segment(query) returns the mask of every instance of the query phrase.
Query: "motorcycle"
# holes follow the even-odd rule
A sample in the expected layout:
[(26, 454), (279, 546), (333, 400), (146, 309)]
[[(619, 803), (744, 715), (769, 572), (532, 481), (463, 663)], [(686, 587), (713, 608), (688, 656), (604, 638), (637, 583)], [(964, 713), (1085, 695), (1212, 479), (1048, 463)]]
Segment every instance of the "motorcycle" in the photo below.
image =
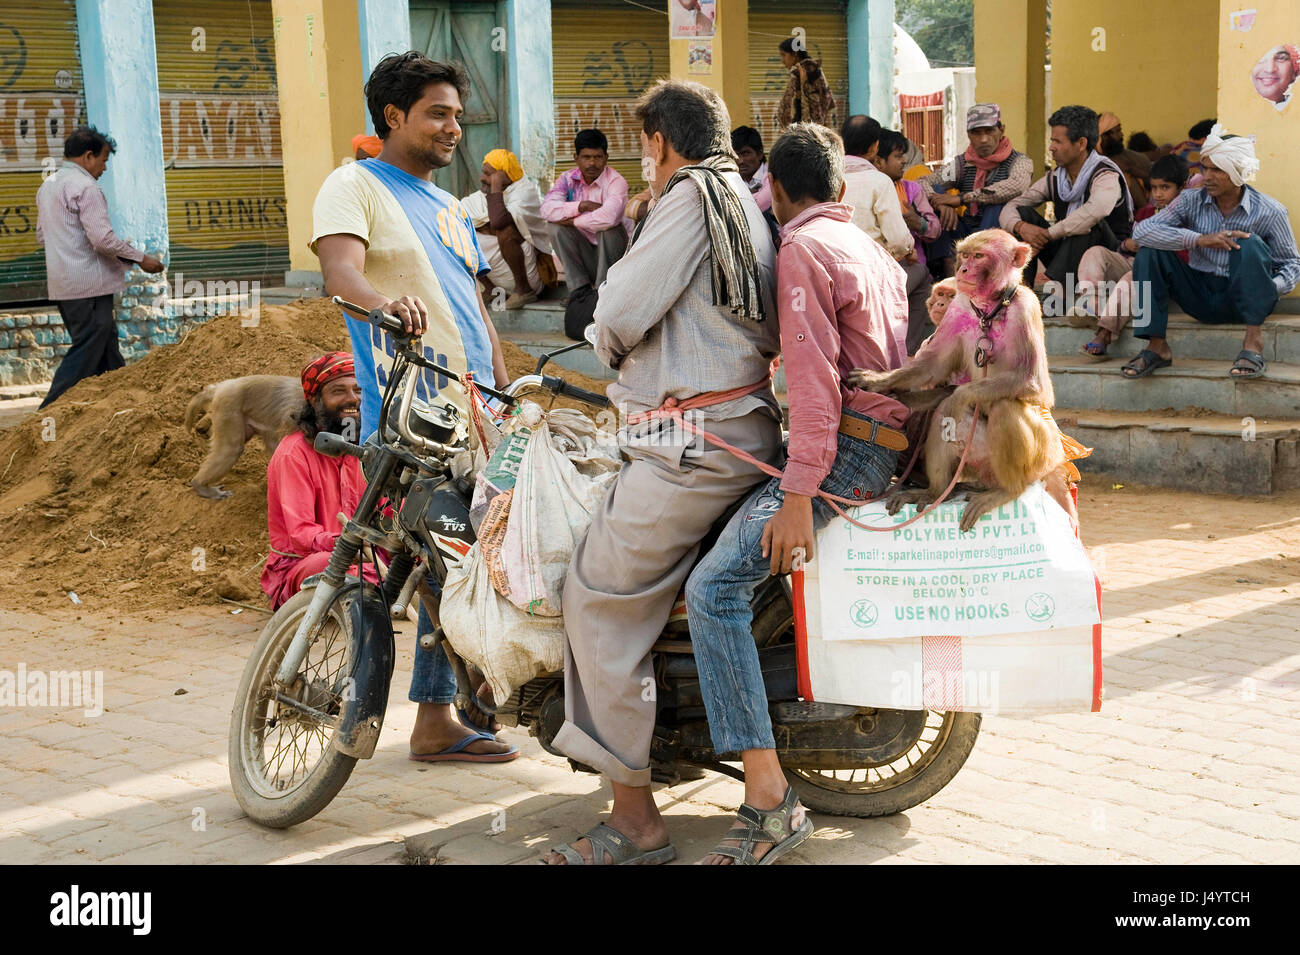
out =
[[(424, 358), (418, 337), (405, 333), (400, 321), (376, 309), (370, 312), (336, 298), (335, 302), (383, 329), (394, 340), (395, 353), (382, 400), (379, 431), (360, 445), (332, 433), (318, 433), (313, 446), (319, 453), (359, 457), (368, 486), (340, 535), (325, 571), (279, 609), (267, 624), (244, 669), (232, 712), (228, 765), (235, 797), (249, 818), (274, 829), (301, 823), (322, 811), (345, 785), (359, 759), (372, 757), (382, 730), (395, 658), (392, 619), (418, 598), (436, 626), (417, 652), (446, 652), (457, 679), (456, 708), (489, 710), (504, 725), (526, 727), (546, 751), (562, 756), (553, 743), (565, 717), (563, 674), (551, 673), (532, 679), (494, 707), (475, 696), (469, 670), (437, 626), (439, 597), (449, 562), (461, 561), (476, 540), (469, 512), (474, 483), (464, 464), (470, 446), (457, 410), (417, 400), (418, 366), (459, 382), (456, 374)], [(753, 625), (780, 763), (804, 805), (814, 811), (865, 818), (902, 812), (932, 797), (956, 775), (972, 750), (981, 725), (979, 713), (879, 709), (801, 700), (797, 693), (793, 611), (789, 578), (769, 578), (753, 596)], [(651, 754), (655, 778), (671, 783), (710, 770), (743, 780), (738, 754), (713, 751), (684, 609), (680, 601), (653, 650), (657, 711)], [(501, 391), (476, 384), (481, 393), (511, 408), (532, 388), (607, 409), (608, 399), (541, 372), (557, 352), (541, 356), (534, 372)], [(368, 544), (391, 555), (381, 587), (347, 575)], [(730, 511), (715, 524), (713, 538), (732, 516)], [(595, 771), (569, 760), (575, 770)]]

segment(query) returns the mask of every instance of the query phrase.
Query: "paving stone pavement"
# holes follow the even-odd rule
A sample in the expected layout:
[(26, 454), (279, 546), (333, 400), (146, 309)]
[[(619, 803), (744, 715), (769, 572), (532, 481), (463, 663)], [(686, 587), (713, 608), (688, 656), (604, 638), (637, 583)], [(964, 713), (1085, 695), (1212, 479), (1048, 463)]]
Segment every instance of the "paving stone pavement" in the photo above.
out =
[[(1300, 861), (1300, 516), (1300, 495), (1244, 499), (1112, 488), (1105, 484), (1084, 489), (1084, 535), (1104, 583), (1106, 699), (1101, 713), (1022, 719), (988, 716), (968, 764), (940, 794), (904, 814), (869, 821), (816, 815), (817, 833), (791, 863), (949, 863), (982, 862), (1271, 863)], [(405, 759), (416, 706), (406, 701), (414, 628), (405, 627), (382, 744), (323, 813), (290, 831), (267, 831), (244, 817), (229, 791), (225, 737), (236, 683), (265, 616), (218, 606), (116, 619), (94, 619), (71, 608), (35, 613), (0, 611), (0, 670), (88, 670), (102, 672), (104, 711), (34, 706), (0, 708), (0, 861), (11, 863), (510, 863), (534, 861), (542, 848), (584, 832), (609, 805), (610, 789), (594, 776), (576, 775), (519, 729), (506, 732), (524, 754), (511, 764), (421, 766)], [(743, 793), (739, 782), (711, 774), (705, 779), (657, 789), (683, 863), (700, 859), (719, 838)]]

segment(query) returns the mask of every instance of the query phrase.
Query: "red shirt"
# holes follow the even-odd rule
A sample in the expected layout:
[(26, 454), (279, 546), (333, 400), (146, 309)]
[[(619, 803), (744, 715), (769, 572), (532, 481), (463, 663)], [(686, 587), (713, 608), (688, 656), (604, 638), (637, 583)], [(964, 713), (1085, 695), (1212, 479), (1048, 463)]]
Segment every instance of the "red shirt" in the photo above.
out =
[(905, 272), (883, 247), (851, 222), (853, 207), (840, 203), (823, 203), (807, 208), (783, 227), (777, 266), (779, 319), (790, 417), (788, 460), (780, 487), (785, 491), (813, 497), (832, 468), (836, 455), (839, 422), (844, 408), (869, 416), (891, 427), (900, 427), (909, 415), (906, 406), (892, 398), (847, 387), (842, 381), (855, 367), (881, 371), (897, 369), (904, 363), (908, 310)]
[[(338, 518), (339, 511), (351, 516), (366, 488), (360, 461), (346, 454), (334, 459), (316, 452), (301, 431), (295, 431), (282, 440), (272, 456), (267, 469), (268, 528), (271, 550), (261, 577), (262, 590), (273, 598), (300, 561), (315, 553), (331, 551), (342, 528)], [(371, 569), (366, 578), (374, 577)]]
[[(1149, 218), (1158, 211), (1150, 201), (1144, 206), (1136, 212), (1134, 218), (1135, 224)], [(1188, 264), (1189, 260), (1189, 254), (1188, 250), (1177, 250), (1176, 255), (1184, 264)]]

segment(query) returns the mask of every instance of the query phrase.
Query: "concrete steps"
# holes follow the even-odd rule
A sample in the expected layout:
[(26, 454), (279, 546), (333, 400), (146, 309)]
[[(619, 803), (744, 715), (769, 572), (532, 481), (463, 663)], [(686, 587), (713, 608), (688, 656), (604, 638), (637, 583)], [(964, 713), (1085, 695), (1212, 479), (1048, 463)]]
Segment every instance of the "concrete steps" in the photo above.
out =
[[(1217, 360), (1223, 364), (1225, 371), (1240, 350), (1245, 331), (1244, 325), (1203, 325), (1187, 316), (1171, 316), (1168, 325), (1167, 336), (1175, 357), (1175, 368), (1183, 358)], [(1274, 362), (1300, 364), (1300, 317), (1273, 315), (1263, 327), (1264, 356), (1271, 366)], [(1094, 338), (1094, 328), (1072, 328), (1061, 318), (1044, 318), (1047, 349), (1050, 356), (1083, 356), (1083, 346)], [(1125, 329), (1120, 338), (1108, 347), (1108, 354), (1128, 361), (1146, 345), (1145, 340), (1134, 338), (1131, 327)]]
[(1209, 414), (1192, 408), (1184, 413), (1158, 414), (1070, 409), (1058, 406), (1053, 412), (1062, 430), (1094, 451), (1091, 456), (1076, 463), (1087, 482), (1089, 473), (1100, 473), (1118, 480), (1209, 493), (1264, 495), (1300, 487), (1300, 418), (1281, 419), (1259, 418), (1245, 425), (1235, 416)]
[(1050, 368), (1058, 406), (1081, 409), (1133, 412), (1147, 412), (1194, 407), (1220, 414), (1244, 417), (1300, 417), (1300, 365), (1270, 362), (1265, 376), (1249, 381), (1234, 380), (1227, 373), (1232, 356), (1213, 360), (1175, 357), (1173, 365), (1138, 380), (1126, 379), (1121, 372), (1125, 357), (1097, 361), (1081, 356), (1050, 356)]
[(1082, 472), (1101, 472), (1118, 480), (1211, 493), (1266, 494), (1300, 487), (1300, 320), (1291, 306), (1270, 317), (1263, 329), (1266, 374), (1252, 381), (1233, 380), (1227, 372), (1242, 345), (1245, 325), (1204, 325), (1182, 314), (1171, 314), (1167, 337), (1174, 354), (1174, 364), (1137, 381), (1124, 379), (1120, 368), (1146, 345), (1128, 329), (1109, 346), (1107, 359), (1094, 359), (1082, 354), (1083, 345), (1094, 337), (1093, 328), (1071, 328), (1064, 318), (1045, 318), (1046, 341), (1056, 401), (1055, 415), (1063, 430), (1095, 451), (1091, 457), (1078, 463)]

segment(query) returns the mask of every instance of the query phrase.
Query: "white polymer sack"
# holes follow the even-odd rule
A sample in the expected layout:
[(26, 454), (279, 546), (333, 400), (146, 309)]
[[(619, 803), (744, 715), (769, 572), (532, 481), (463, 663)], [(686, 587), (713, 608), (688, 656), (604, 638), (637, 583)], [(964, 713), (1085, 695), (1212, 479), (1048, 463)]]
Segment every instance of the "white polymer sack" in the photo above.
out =
[(537, 616), (558, 617), (562, 613), (561, 596), (569, 561), (616, 476), (620, 463), (610, 438), (581, 413), (562, 409), (550, 412), (532, 433), (521, 463), (500, 558), (509, 586), (509, 597), (515, 606)]
[[(1017, 500), (980, 518), (971, 532), (961, 533), (958, 524), (965, 502), (952, 498), (911, 526), (888, 532), (865, 531), (838, 517), (817, 534), (815, 554), (795, 588), (801, 596), (802, 621), (795, 624), (801, 694), (805, 699), (874, 707), (1032, 715), (1095, 711), (1101, 707), (1102, 677), (1100, 584), (1066, 513), (1036, 483)], [(889, 517), (880, 501), (854, 508), (854, 518), (872, 527), (903, 523), (914, 507)]]
[(448, 568), (440, 604), (440, 623), (452, 647), (460, 656), (483, 672), (498, 705), (508, 700), (516, 687), (541, 674), (558, 670), (563, 666), (565, 639), (563, 623), (559, 618), (532, 616), (517, 608), (494, 589), (479, 544), (475, 543), (464, 559)]

